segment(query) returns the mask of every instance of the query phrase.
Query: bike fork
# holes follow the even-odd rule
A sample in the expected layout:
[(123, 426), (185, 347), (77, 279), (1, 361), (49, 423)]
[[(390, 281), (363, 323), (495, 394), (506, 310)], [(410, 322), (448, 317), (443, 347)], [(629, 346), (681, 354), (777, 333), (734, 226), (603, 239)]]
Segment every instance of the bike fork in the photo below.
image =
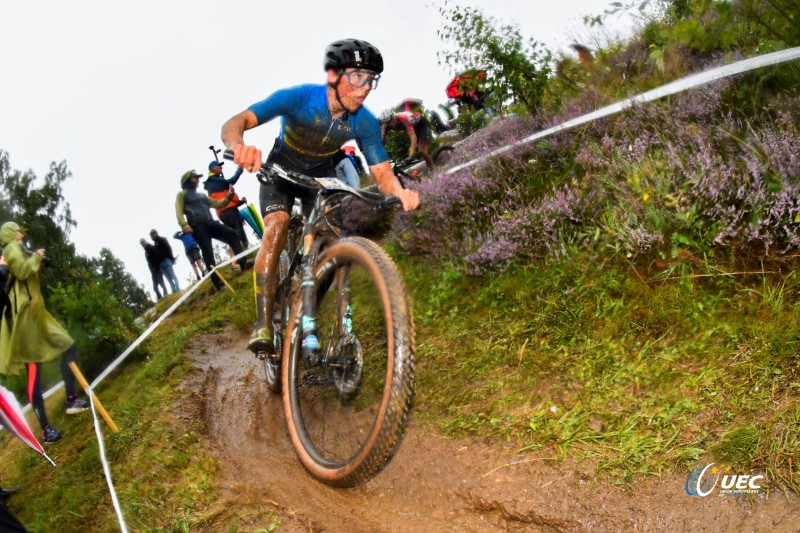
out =
[(340, 331), (343, 336), (352, 333), (353, 329), (352, 318), (351, 293), (349, 283), (349, 276), (350, 266), (345, 266), (337, 270), (336, 279), (336, 286), (338, 290), (338, 305), (340, 321)]
[(301, 346), (304, 359), (310, 364), (315, 364), (319, 362), (317, 351), (319, 344), (316, 325), (316, 313), (317, 309), (314, 265), (316, 261), (316, 253), (312, 252), (312, 246), (314, 242), (314, 236), (310, 231), (310, 222), (307, 221), (303, 239), (304, 253), (301, 264), (302, 275), (301, 290)]

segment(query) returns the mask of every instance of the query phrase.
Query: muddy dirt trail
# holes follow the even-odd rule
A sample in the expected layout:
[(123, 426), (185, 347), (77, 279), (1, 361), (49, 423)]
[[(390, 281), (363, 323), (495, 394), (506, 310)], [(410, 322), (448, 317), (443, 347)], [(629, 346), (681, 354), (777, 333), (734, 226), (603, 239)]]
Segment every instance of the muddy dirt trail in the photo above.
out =
[(719, 497), (716, 493), (704, 498), (686, 495), (684, 474), (640, 480), (631, 489), (595, 482), (592, 464), (569, 461), (556, 462), (473, 440), (449, 440), (426, 431), (412, 420), (398, 453), (386, 469), (368, 484), (352, 489), (333, 489), (311, 478), (297, 460), (286, 432), (281, 399), (268, 392), (263, 381), (263, 368), (246, 349), (246, 340), (238, 335), (224, 334), (198, 338), (188, 352), (196, 368), (185, 384), (186, 394), (179, 409), (184, 417), (204, 420), (204, 437), (223, 467), (223, 480), (217, 510), (232, 510), (237, 518), (212, 530), (226, 530), (235, 523), (241, 531), (253, 531), (279, 522), (279, 531), (416, 532), (470, 532), (517, 531), (552, 532), (687, 531), (694, 532), (800, 531), (800, 501), (777, 492), (755, 498)]

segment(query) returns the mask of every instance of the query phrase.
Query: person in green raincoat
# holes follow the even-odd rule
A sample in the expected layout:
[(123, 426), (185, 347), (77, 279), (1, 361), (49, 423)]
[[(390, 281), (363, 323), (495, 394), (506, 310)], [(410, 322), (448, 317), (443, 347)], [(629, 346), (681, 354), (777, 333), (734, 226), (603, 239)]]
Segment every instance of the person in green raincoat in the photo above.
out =
[(86, 401), (77, 397), (75, 391), (75, 377), (68, 365), (76, 359), (76, 344), (67, 332), (45, 308), (40, 286), (40, 275), (43, 265), (45, 249), (40, 249), (30, 253), (23, 245), (24, 235), (19, 225), (14, 222), (6, 222), (0, 228), (0, 245), (3, 249), (2, 258), (7, 276), (2, 288), (8, 297), (7, 306), (0, 320), (0, 374), (17, 375), (25, 368), (28, 376), (28, 396), (43, 431), (43, 441), (53, 442), (62, 438), (63, 433), (50, 425), (45, 410), (41, 384), (41, 364), (61, 357), (61, 371), (67, 397), (66, 414), (75, 414), (85, 410), (89, 407)]

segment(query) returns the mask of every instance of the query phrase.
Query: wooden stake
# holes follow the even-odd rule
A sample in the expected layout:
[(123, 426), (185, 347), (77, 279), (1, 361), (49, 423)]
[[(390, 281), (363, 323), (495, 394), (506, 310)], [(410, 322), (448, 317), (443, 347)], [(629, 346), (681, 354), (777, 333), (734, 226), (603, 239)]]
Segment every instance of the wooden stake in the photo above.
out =
[(236, 292), (233, 288), (222, 275), (215, 265), (212, 271), (212, 272), (216, 272), (217, 276), (222, 280), (225, 285), (231, 292)]
[[(106, 411), (102, 405), (96, 394), (92, 391), (91, 397), (96, 408), (112, 430), (116, 433), (119, 429)], [(77, 366), (75, 362), (69, 362), (69, 365), (74, 375), (85, 391), (89, 391), (89, 385), (85, 378)]]

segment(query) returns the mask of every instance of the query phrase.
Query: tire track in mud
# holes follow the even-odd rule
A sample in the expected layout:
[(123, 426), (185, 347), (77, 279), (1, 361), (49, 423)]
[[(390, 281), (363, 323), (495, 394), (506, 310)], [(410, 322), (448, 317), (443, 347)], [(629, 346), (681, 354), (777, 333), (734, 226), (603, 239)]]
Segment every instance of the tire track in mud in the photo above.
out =
[[(281, 398), (271, 393), (264, 382), (264, 368), (246, 349), (246, 339), (235, 334), (215, 334), (196, 339), (188, 353), (196, 368), (187, 381), (183, 411), (202, 422), (206, 441), (223, 468), (221, 498), (212, 514), (230, 517), (223, 530), (236, 523), (241, 531), (256, 530), (278, 521), (281, 531), (418, 532), (457, 532), (528, 531), (541, 532), (614, 531), (761, 531), (800, 531), (800, 501), (777, 494), (751, 502), (736, 498), (696, 498), (684, 493), (685, 476), (641, 480), (631, 490), (596, 482), (592, 465), (567, 460), (557, 462), (474, 440), (449, 440), (425, 432), (413, 419), (394, 459), (374, 480), (353, 489), (334, 489), (315, 480), (304, 470), (293, 451), (286, 429)], [(218, 522), (211, 531), (221, 530)]]

